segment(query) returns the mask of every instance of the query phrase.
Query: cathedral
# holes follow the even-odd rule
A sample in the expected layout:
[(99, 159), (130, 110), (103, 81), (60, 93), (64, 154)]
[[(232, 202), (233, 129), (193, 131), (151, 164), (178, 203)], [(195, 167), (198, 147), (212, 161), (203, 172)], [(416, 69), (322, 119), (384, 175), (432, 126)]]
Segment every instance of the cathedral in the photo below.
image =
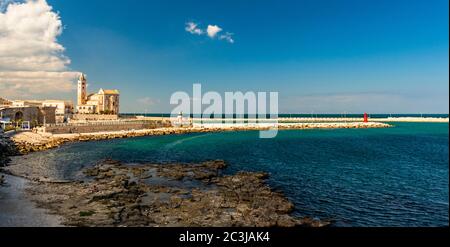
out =
[(78, 81), (77, 107), (77, 113), (82, 114), (112, 114), (116, 115), (119, 114), (119, 91), (114, 89), (115, 90), (107, 90), (101, 89), (96, 93), (87, 94), (87, 82), (85, 74), (81, 74)]

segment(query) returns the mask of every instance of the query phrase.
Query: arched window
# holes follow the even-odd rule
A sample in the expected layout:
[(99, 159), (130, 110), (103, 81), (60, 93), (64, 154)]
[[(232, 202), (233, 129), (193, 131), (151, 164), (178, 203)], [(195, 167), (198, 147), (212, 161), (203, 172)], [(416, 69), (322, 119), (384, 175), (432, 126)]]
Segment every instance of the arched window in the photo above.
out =
[(19, 121), (23, 120), (23, 113), (21, 111), (17, 111), (19, 112), (16, 112), (15, 117), (15, 121)]

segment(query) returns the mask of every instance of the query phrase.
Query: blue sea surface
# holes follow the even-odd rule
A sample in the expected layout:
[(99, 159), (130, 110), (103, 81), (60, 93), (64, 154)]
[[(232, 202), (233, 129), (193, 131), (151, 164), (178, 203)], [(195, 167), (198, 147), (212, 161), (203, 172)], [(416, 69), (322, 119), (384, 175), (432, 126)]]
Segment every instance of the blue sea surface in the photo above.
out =
[[(281, 113), (277, 115), (282, 118), (308, 118), (312, 117), (319, 118), (340, 118), (344, 117), (353, 118), (363, 118), (364, 113), (357, 114), (353, 113), (329, 114), (319, 114), (315, 113), (301, 114), (291, 114)], [(369, 118), (387, 118), (394, 117), (392, 118), (411, 117), (435, 118), (448, 118), (449, 114), (420, 114), (369, 114)], [(120, 117), (134, 117), (138, 115), (142, 116), (153, 117), (169, 117), (172, 115), (168, 113), (122, 113)], [(236, 115), (227, 115), (231, 118), (236, 117)], [(245, 113), (244, 116), (246, 118), (249, 116)], [(270, 118), (270, 114), (265, 117)], [(190, 114), (191, 118), (194, 115)], [(224, 114), (222, 117), (226, 117)]]
[(57, 169), (63, 178), (75, 177), (82, 167), (89, 166), (102, 159), (110, 158), (132, 163), (151, 162), (197, 162), (214, 159), (222, 159), (229, 163), (225, 173), (232, 173), (243, 170), (250, 171), (265, 171), (271, 174), (268, 182), (274, 189), (282, 191), (296, 206), (295, 214), (333, 220), (335, 226), (449, 226), (449, 125), (445, 123), (394, 123), (395, 127), (383, 129), (288, 130), (280, 131), (275, 139), (259, 139), (258, 131), (213, 133), (144, 137), (68, 144), (56, 149), (15, 158), (15, 162), (40, 162)]

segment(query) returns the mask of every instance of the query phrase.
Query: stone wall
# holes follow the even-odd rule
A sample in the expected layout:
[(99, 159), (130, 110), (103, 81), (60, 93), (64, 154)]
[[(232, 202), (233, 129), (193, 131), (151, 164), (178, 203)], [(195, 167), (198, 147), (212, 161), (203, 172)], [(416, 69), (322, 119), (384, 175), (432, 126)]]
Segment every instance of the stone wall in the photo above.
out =
[(4, 108), (0, 109), (1, 114), (3, 118), (9, 118), (12, 122), (19, 121), (29, 121), (32, 126), (40, 125), (46, 123), (52, 124), (56, 123), (55, 107), (42, 107), (26, 106), (24, 107), (14, 107)]
[[(171, 127), (171, 121), (120, 121), (114, 122), (110, 122), (104, 122), (77, 124), (59, 124), (55, 125), (47, 126), (45, 128), (45, 132), (55, 134), (81, 133), (109, 132), (110, 131), (127, 131), (132, 130), (151, 129), (167, 127)], [(44, 131), (41, 127), (38, 131)]]
[(97, 121), (114, 120), (118, 120), (118, 115), (109, 115), (91, 114), (74, 114), (71, 118), (71, 120), (76, 121)]

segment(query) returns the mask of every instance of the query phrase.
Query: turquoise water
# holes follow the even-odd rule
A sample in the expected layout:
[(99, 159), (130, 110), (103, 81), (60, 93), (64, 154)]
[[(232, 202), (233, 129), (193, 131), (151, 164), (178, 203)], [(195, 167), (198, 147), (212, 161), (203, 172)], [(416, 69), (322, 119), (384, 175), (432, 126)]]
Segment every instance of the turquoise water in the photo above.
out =
[(92, 164), (99, 159), (111, 158), (129, 162), (194, 162), (212, 159), (222, 159), (228, 162), (227, 174), (242, 170), (255, 171), (265, 171), (271, 174), (269, 182), (272, 187), (283, 192), (296, 206), (295, 214), (333, 220), (336, 226), (448, 226), (449, 201), (448, 197), (449, 179), (449, 124), (433, 123), (396, 123), (396, 128), (380, 129), (297, 130), (280, 131), (276, 139), (258, 139), (258, 132), (236, 132), (195, 134), (172, 136), (150, 137), (69, 144), (60, 148), (17, 158), (16, 162), (38, 162), (57, 169), (59, 176), (66, 178), (76, 176), (81, 167)]

